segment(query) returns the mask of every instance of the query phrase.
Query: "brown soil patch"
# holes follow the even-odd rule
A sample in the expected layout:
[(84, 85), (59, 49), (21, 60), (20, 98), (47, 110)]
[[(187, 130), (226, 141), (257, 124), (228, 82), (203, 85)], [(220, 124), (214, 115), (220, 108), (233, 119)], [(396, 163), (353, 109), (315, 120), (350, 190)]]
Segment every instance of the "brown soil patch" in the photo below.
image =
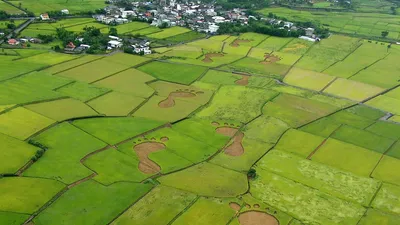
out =
[(251, 41), (252, 40), (242, 39), (236, 39), (235, 41), (230, 44), (230, 46), (235, 47), (241, 46), (240, 45), (240, 43), (247, 43)]
[(239, 211), (241, 207), (238, 203), (234, 202), (230, 202), (229, 205), (233, 210), (238, 211)]
[(274, 55), (271, 53), (267, 53), (266, 55), (265, 53), (264, 60), (258, 63), (260, 63), (266, 65), (274, 63), (281, 60), (282, 58), (276, 55)]
[(165, 142), (169, 140), (169, 138), (167, 137), (162, 137), (159, 139), (163, 142)]
[(307, 48), (307, 46), (302, 44), (296, 44), (294, 45), (290, 46), (292, 47), (288, 47), (282, 50), (285, 52), (288, 52), (293, 51), (298, 49)]
[(252, 207), (248, 204), (247, 204), (244, 206), (248, 209), (250, 209)]
[[(234, 137), (233, 142), (233, 143), (228, 146), (225, 150), (225, 154), (232, 156), (239, 156), (243, 154), (244, 153), (244, 149), (242, 145), (242, 140), (244, 136), (245, 135), (241, 132), (239, 132), (239, 134)], [(235, 129), (234, 127), (233, 129)]]
[(209, 63), (213, 62), (212, 58), (215, 57), (223, 57), (225, 56), (221, 53), (210, 53), (206, 54), (204, 59), (201, 61), (205, 63)]
[(223, 126), (225, 127), (220, 127), (216, 129), (216, 132), (223, 135), (230, 137), (234, 136), (235, 134), (238, 130), (237, 128), (227, 127)]
[(240, 79), (235, 81), (235, 85), (236, 84), (244, 86), (248, 85), (248, 81), (250, 77), (245, 75), (240, 75), (243, 77)]
[(159, 151), (165, 149), (165, 145), (161, 143), (155, 142), (146, 142), (137, 145), (133, 147), (134, 150), (138, 156), (139, 160), (139, 170), (143, 172), (143, 173), (150, 174), (157, 173), (161, 170), (160, 166), (148, 158), (148, 156), (150, 153)]
[(254, 204), (253, 207), (255, 208), (259, 208), (261, 206), (258, 204)]
[(276, 218), (268, 214), (263, 212), (253, 211), (249, 211), (239, 215), (238, 219), (240, 224), (243, 225), (279, 225), (279, 223)]
[(215, 122), (210, 123), (214, 126), (219, 126), (220, 124), (219, 123), (214, 121)]
[(174, 98), (187, 98), (194, 97), (197, 95), (190, 92), (184, 91), (177, 91), (175, 92), (171, 92), (168, 97), (164, 100), (163, 100), (158, 104), (160, 108), (166, 108), (173, 107), (175, 104)]

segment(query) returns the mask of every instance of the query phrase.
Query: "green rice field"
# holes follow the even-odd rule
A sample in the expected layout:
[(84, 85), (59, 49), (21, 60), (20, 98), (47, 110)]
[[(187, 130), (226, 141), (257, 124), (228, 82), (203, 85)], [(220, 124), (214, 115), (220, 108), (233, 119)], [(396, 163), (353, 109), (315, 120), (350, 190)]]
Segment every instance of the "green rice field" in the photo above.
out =
[[(296, 38), (284, 38), (256, 33), (206, 35), (181, 27), (161, 29), (142, 22), (133, 22), (116, 26), (119, 34), (145, 35), (152, 42), (172, 44), (152, 49), (152, 54), (141, 56), (119, 52), (103, 55), (57, 53), (48, 49), (0, 49), (0, 103), (0, 225), (71, 225), (132, 225), (343, 225), (398, 225), (400, 221), (400, 85), (399, 67), (400, 48), (393, 44), (338, 34), (353, 31), (373, 35), (380, 29), (393, 28), (398, 21), (395, 15), (373, 13), (369, 19), (364, 13), (313, 11), (296, 11), (284, 8), (268, 8), (260, 11), (284, 15), (287, 19), (299, 18), (303, 21), (316, 18), (337, 32), (319, 42), (310, 42)], [(109, 27), (88, 18), (72, 18), (50, 23), (32, 23), (20, 36), (52, 34), (59, 26), (77, 32), (87, 26), (95, 25), (107, 34)], [(11, 2), (39, 14), (43, 10), (58, 10), (68, 6), (73, 13), (104, 7), (104, 1), (86, 0), (82, 2), (54, 0), (50, 2), (24, 0)], [(379, 3), (360, 0), (358, 9), (368, 10)], [(319, 1), (314, 7), (333, 7)]]

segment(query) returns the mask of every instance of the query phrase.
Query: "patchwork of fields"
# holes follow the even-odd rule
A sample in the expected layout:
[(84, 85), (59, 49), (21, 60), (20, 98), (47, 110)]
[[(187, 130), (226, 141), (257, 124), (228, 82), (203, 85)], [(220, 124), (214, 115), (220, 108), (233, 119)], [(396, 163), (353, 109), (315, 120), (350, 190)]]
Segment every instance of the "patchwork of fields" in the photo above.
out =
[[(14, 225), (21, 224), (50, 225), (54, 224), (101, 225), (149, 224), (296, 225), (305, 224), (400, 225), (400, 176), (397, 171), (400, 166), (400, 76), (398, 72), (399, 46), (335, 35), (316, 43), (293, 38), (281, 38), (252, 33), (245, 33), (238, 36), (221, 35), (169, 47), (155, 48), (156, 53), (144, 57), (120, 53), (109, 55), (69, 55), (40, 50), (21, 49), (9, 50), (10, 54), (0, 56), (0, 196), (0, 224)], [(93, 23), (85, 18), (57, 24), (34, 24), (29, 29), (54, 31), (56, 27), (63, 26), (73, 30)], [(181, 28), (159, 31), (148, 36), (153, 38), (183, 40), (194, 34)], [(120, 26), (122, 32), (151, 29), (140, 22)]]
[[(175, 43), (187, 42), (205, 37), (205, 34), (199, 33), (183, 27), (174, 27), (161, 29), (144, 22), (138, 22), (135, 21), (112, 27), (117, 29), (118, 35), (138, 35), (145, 36), (154, 42), (160, 41), (164, 41), (170, 44)], [(104, 24), (98, 22), (92, 18), (70, 18), (68, 19), (60, 20), (56, 22), (42, 22), (32, 23), (18, 35), (21, 37), (38, 37), (38, 35), (56, 35), (56, 28), (65, 28), (66, 30), (78, 33), (89, 27), (94, 27), (100, 30), (101, 33), (108, 34), (111, 26)], [(4, 22), (4, 24), (0, 23), (0, 27), (6, 25)], [(53, 42), (48, 44), (49, 45), (57, 44)], [(19, 19), (15, 22), (18, 26)], [(37, 47), (41, 47), (44, 45), (39, 45)]]
[(266, 16), (269, 13), (273, 13), (280, 17), (283, 17), (289, 20), (306, 22), (309, 21), (319, 23), (327, 28), (331, 31), (347, 34), (355, 34), (367, 37), (380, 37), (382, 31), (388, 31), (389, 33), (388, 38), (399, 40), (400, 25), (399, 24), (400, 18), (396, 15), (376, 13), (368, 13), (340, 12), (316, 11), (301, 11), (278, 7), (276, 8), (265, 8), (258, 11)]

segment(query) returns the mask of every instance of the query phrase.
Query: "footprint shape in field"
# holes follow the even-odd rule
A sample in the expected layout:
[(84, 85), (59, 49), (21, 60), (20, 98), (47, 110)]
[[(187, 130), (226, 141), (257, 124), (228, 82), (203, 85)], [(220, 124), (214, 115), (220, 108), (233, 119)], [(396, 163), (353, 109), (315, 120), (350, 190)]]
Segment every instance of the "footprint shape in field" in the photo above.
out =
[(265, 53), (264, 60), (259, 62), (260, 63), (266, 65), (274, 63), (283, 59), (277, 55), (274, 55), (272, 51), (271, 53)]
[(161, 108), (169, 108), (174, 106), (175, 104), (175, 98), (190, 98), (195, 97), (200, 94), (203, 94), (203, 92), (199, 91), (196, 92), (195, 90), (183, 89), (185, 90), (180, 89), (170, 93), (167, 98), (159, 102), (158, 106)]
[(239, 47), (240, 45), (240, 43), (247, 43), (252, 41), (253, 40), (243, 39), (237, 39), (231, 43), (230, 46), (235, 47)]
[(220, 53), (208, 53), (207, 55), (206, 53), (204, 60), (203, 58), (202, 62), (209, 63), (213, 62), (212, 58), (215, 57), (224, 57), (224, 54)]
[[(242, 225), (279, 225), (279, 223), (277, 219), (273, 216), (265, 212), (257, 210), (251, 210), (251, 205), (247, 204), (244, 206), (250, 211), (243, 212), (239, 214), (238, 219), (239, 223)], [(230, 202), (229, 205), (238, 214), (241, 208), (241, 207), (238, 203), (234, 202)], [(261, 206), (258, 204), (254, 204), (253, 207), (257, 209)]]
[[(225, 148), (224, 153), (231, 156), (239, 156), (243, 154), (244, 153), (244, 149), (242, 143), (242, 141), (244, 137), (244, 133), (240, 131), (238, 133), (238, 128), (232, 127), (235, 125), (233, 124), (228, 125), (230, 124), (225, 123), (224, 126), (219, 126), (221, 127), (216, 128), (216, 132), (223, 135), (230, 137), (233, 137), (233, 141), (230, 145)], [(212, 123), (215, 127), (221, 125), (217, 122), (213, 122)]]
[[(151, 137), (151, 141), (146, 141), (135, 145), (133, 148), (139, 159), (139, 163), (138, 167), (140, 171), (146, 174), (152, 174), (160, 172), (161, 168), (159, 165), (150, 159), (148, 157), (150, 153), (160, 151), (165, 149), (166, 148), (165, 144), (158, 142), (154, 141), (157, 139)], [(162, 143), (168, 141), (168, 137), (163, 137), (159, 139)]]
[(250, 76), (244, 75), (240, 75), (243, 77), (240, 79), (235, 81), (235, 85), (236, 84), (244, 86), (247, 86), (248, 84), (248, 83)]

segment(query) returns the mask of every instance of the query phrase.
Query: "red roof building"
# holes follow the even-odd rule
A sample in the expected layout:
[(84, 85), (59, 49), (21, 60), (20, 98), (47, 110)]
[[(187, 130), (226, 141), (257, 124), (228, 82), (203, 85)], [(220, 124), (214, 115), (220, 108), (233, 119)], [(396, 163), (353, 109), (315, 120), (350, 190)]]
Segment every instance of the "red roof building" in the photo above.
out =
[(77, 47), (71, 42), (70, 42), (66, 45), (66, 49), (67, 48), (75, 49)]
[(20, 42), (15, 39), (9, 39), (8, 42), (9, 45), (15, 45), (20, 44), (18, 43)]

